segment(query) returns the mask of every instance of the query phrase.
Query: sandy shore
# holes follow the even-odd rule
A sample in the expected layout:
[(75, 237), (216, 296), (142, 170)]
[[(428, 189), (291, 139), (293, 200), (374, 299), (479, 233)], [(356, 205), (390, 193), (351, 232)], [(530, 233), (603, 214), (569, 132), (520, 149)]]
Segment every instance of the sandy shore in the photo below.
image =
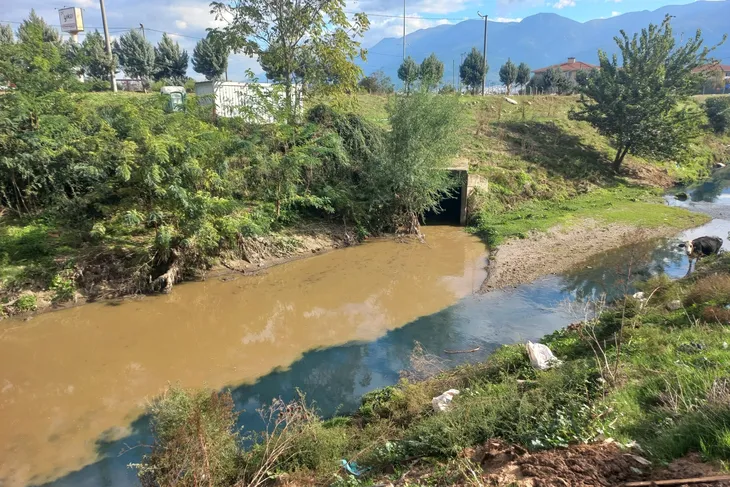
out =
[(601, 223), (594, 220), (585, 220), (566, 227), (561, 226), (555, 227), (546, 232), (532, 234), (528, 238), (509, 240), (490, 254), (489, 276), (482, 285), (482, 292), (524, 284), (546, 275), (564, 272), (592, 256), (611, 249), (638, 242), (660, 237), (665, 237), (677, 234), (679, 230), (673, 227), (643, 228), (627, 225)]

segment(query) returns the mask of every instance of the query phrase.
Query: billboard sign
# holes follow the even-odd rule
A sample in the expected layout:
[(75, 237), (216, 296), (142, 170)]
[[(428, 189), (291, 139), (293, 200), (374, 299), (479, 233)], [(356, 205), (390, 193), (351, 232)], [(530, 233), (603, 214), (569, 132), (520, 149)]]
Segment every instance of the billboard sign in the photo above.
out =
[(84, 30), (83, 23), (82, 12), (80, 8), (73, 7), (69, 8), (59, 9), (59, 15), (62, 32), (76, 33)]

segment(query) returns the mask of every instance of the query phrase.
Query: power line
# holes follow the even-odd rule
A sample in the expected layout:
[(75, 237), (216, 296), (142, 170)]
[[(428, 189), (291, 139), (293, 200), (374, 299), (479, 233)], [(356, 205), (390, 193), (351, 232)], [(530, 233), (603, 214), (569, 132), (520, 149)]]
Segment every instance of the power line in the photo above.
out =
[(465, 17), (456, 18), (448, 17), (430, 17), (408, 16), (399, 15), (379, 14), (375, 13), (359, 12), (345, 11), (346, 14), (364, 14), (370, 17), (378, 17), (391, 18), (404, 19), (402, 18), (417, 20), (450, 20), (457, 21), (476, 20), (475, 18)]

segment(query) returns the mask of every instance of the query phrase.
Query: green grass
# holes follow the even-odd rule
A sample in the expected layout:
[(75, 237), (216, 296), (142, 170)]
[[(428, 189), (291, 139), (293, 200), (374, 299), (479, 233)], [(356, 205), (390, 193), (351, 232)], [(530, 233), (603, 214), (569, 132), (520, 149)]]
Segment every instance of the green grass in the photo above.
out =
[(475, 219), (474, 226), (476, 233), (483, 237), (489, 245), (497, 245), (505, 239), (512, 238), (524, 238), (532, 231), (545, 231), (557, 225), (568, 227), (588, 219), (594, 220), (600, 223), (629, 225), (639, 228), (655, 228), (664, 226), (678, 229), (682, 229), (700, 225), (709, 221), (709, 217), (678, 208), (666, 206), (656, 192), (644, 189), (620, 186), (612, 189), (599, 189), (577, 197), (560, 201), (534, 200), (518, 205), (510, 211), (495, 211), (488, 205), (483, 206)]

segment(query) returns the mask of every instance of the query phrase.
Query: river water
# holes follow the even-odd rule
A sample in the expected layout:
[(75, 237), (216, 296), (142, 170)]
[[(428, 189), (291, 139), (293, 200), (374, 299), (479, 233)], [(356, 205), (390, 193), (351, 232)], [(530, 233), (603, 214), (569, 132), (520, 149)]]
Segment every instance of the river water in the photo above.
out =
[[(98, 303), (38, 316), (29, 321), (0, 322), (0, 487), (24, 487), (29, 485), (126, 487), (136, 485), (135, 473), (126, 465), (139, 461), (150, 441), (144, 406), (170, 382), (188, 387), (231, 388), (243, 427), (258, 427), (256, 409), (276, 397), (293, 398), (298, 387), (327, 415), (355, 410), (363, 393), (394, 383), (407, 364), (415, 342), (455, 364), (462, 360), (483, 360), (501, 344), (535, 340), (576, 320), (561, 303), (582, 296), (631, 290), (625, 279), (630, 266), (633, 278), (664, 272), (676, 278), (686, 274), (688, 262), (676, 246), (678, 241), (702, 235), (726, 236), (730, 228), (730, 183), (719, 177), (711, 187), (692, 188), (690, 201), (679, 202), (668, 196), (668, 202), (710, 212), (717, 218), (711, 223), (678, 236), (603, 253), (560, 276), (550, 276), (514, 289), (476, 295), (484, 276), (485, 248), (479, 240), (456, 227), (427, 227), (426, 244), (375, 241), (279, 266), (259, 276), (182, 284), (169, 295), (112, 303)], [(479, 353), (446, 356), (445, 349), (469, 349), (480, 346)]]

